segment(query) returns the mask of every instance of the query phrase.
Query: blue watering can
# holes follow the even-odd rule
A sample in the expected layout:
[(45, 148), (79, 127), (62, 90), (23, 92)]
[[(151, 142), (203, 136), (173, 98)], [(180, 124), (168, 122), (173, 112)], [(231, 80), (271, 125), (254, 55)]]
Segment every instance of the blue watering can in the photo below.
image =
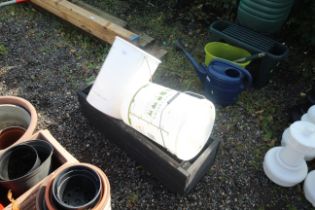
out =
[(218, 104), (223, 106), (227, 106), (235, 103), (237, 100), (240, 93), (247, 88), (252, 85), (252, 77), (250, 73), (245, 69), (227, 60), (221, 59), (214, 59), (207, 67), (203, 64), (199, 64), (188, 51), (184, 48), (183, 44), (179, 41), (176, 42), (176, 47), (182, 50), (185, 55), (195, 68), (197, 73), (200, 80), (203, 84), (206, 95), (207, 98)]

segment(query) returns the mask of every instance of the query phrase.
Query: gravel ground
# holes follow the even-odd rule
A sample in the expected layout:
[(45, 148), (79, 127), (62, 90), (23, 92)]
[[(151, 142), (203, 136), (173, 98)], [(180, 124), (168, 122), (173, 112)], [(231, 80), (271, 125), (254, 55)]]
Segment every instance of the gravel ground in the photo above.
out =
[[(270, 182), (263, 173), (261, 165), (264, 154), (271, 146), (278, 144), (277, 140), (288, 123), (287, 107), (291, 106), (297, 101), (301, 100), (300, 94), (308, 83), (303, 76), (305, 71), (314, 71), (314, 65), (311, 54), (296, 57), (278, 67), (280, 71), (275, 74), (272, 83), (259, 90), (252, 90), (243, 94), (240, 100), (236, 105), (225, 108), (218, 108), (216, 124), (213, 136), (222, 140), (220, 152), (215, 163), (189, 195), (182, 195), (171, 193), (150, 174), (130, 158), (120, 149), (111, 143), (94, 128), (90, 126), (80, 111), (76, 93), (90, 77), (96, 74), (108, 50), (109, 46), (90, 37), (73, 27), (46, 13), (39, 12), (27, 6), (1, 8), (0, 23), (0, 42), (6, 49), (5, 53), (0, 54), (0, 95), (14, 95), (26, 98), (37, 108), (39, 116), (39, 129), (48, 128), (57, 140), (80, 161), (92, 163), (102, 168), (110, 179), (111, 187), (112, 205), (113, 209), (234, 209), (246, 210), (259, 209), (289, 209), (308, 210), (312, 208), (305, 199), (300, 185), (292, 188), (281, 188)], [(291, 47), (292, 53), (300, 53), (299, 49)], [(161, 79), (165, 74), (160, 71)]]

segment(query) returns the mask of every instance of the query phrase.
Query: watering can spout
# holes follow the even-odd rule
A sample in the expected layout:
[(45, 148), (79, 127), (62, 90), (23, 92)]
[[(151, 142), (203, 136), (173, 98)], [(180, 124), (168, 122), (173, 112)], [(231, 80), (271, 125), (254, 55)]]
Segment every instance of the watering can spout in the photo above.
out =
[(176, 48), (182, 50), (182, 51), (187, 58), (191, 63), (195, 69), (198, 75), (199, 79), (203, 82), (205, 79), (207, 68), (205, 65), (199, 64), (193, 56), (186, 50), (184, 46), (180, 40), (176, 40), (175, 44)]
[(185, 49), (183, 45), (180, 41), (176, 41), (176, 47), (181, 50), (192, 64), (196, 70), (200, 80), (203, 84), (206, 92), (206, 97), (211, 100), (220, 105), (225, 106), (230, 105), (236, 102), (238, 96), (242, 91), (250, 86), (252, 82), (252, 78), (249, 72), (238, 65), (223, 59), (215, 59), (207, 66), (204, 64), (199, 64), (191, 54)]

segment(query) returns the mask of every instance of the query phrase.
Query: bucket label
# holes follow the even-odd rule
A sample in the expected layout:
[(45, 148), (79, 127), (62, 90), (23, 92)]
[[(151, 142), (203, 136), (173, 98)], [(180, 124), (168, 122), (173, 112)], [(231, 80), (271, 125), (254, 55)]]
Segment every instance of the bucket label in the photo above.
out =
[(163, 113), (167, 107), (170, 101), (177, 95), (177, 91), (166, 88), (161, 88), (160, 86), (152, 85), (148, 85), (150, 86), (145, 86), (137, 92), (130, 104), (129, 108), (128, 117), (129, 125), (144, 135), (160, 144), (165, 146), (163, 137), (168, 136), (168, 131), (163, 130), (161, 126), (163, 118)]

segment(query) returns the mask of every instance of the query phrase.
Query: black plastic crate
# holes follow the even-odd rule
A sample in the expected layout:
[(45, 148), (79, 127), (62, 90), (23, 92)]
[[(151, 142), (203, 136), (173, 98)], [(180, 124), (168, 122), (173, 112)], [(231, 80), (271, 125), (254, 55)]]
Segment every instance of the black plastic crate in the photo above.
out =
[(213, 164), (220, 144), (220, 141), (210, 138), (208, 142), (201, 152), (193, 160), (187, 161), (182, 161), (178, 159), (163, 148), (146, 137), (125, 124), (121, 121), (108, 116), (102, 113), (89, 104), (86, 99), (88, 93), (91, 87), (91, 86), (81, 91), (78, 92), (78, 97), (81, 108), (81, 110), (88, 120), (92, 124), (104, 134), (110, 141), (114, 143), (122, 149), (132, 158), (142, 165), (148, 171), (167, 187), (171, 191), (181, 193), (188, 193), (209, 170)]
[(221, 40), (243, 48), (253, 53), (259, 53), (263, 52), (267, 55), (259, 60), (259, 68), (252, 70), (254, 81), (255, 86), (259, 88), (267, 84), (267, 83), (270, 78), (271, 69), (278, 63), (276, 62), (286, 59), (288, 56), (288, 47), (276, 41), (271, 38), (264, 35), (258, 33), (248, 28), (241, 26), (237, 24), (226, 21), (219, 20), (212, 23), (209, 30), (216, 38), (216, 40)]

